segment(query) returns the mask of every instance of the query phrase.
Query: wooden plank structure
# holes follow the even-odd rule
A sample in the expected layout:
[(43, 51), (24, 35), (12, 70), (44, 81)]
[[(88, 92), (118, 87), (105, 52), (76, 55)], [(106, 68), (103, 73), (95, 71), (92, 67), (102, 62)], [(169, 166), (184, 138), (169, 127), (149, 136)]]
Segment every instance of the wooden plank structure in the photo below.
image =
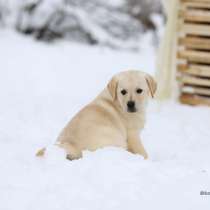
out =
[(180, 91), (180, 95), (179, 100), (183, 103), (194, 105), (210, 105), (210, 0), (180, 0), (180, 8), (178, 12), (178, 36), (177, 59), (177, 78), (179, 82)]

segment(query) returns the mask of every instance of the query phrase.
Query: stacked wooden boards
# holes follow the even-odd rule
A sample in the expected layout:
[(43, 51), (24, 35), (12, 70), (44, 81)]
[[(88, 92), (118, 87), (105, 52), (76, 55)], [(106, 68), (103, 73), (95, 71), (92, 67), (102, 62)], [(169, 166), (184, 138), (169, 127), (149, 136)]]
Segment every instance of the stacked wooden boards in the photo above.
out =
[(210, 106), (210, 0), (180, 0), (180, 4), (178, 26), (178, 38), (177, 57), (178, 61), (177, 65), (178, 77), (180, 89), (180, 102), (195, 105), (199, 105), (201, 104)]

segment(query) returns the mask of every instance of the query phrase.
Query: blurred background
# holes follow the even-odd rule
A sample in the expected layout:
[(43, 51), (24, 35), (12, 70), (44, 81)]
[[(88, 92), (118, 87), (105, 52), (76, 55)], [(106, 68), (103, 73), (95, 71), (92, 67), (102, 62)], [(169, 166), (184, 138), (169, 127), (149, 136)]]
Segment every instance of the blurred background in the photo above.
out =
[(144, 33), (151, 32), (154, 36), (155, 44), (159, 43), (158, 42), (160, 26), (163, 21), (163, 11), (160, 0), (106, 0), (21, 0), (0, 0), (0, 27), (9, 27), (23, 34), (34, 37), (35, 39), (48, 42), (64, 39), (74, 42), (78, 42), (90, 45), (103, 45), (119, 49), (138, 49), (140, 45), (139, 40)]

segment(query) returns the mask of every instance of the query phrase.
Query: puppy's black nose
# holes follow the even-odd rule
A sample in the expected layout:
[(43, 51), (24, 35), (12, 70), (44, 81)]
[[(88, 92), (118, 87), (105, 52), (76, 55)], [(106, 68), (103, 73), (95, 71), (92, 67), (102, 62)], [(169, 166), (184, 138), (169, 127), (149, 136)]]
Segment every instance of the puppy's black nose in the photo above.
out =
[(133, 101), (128, 101), (127, 103), (127, 107), (131, 109), (133, 109), (135, 106), (135, 102)]

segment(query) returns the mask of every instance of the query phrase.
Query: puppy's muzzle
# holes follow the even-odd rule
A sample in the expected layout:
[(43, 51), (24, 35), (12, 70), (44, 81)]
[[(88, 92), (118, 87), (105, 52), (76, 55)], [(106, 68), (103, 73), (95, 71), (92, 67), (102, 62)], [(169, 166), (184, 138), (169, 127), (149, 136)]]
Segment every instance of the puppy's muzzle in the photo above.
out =
[(127, 104), (127, 111), (130, 112), (136, 112), (135, 102), (133, 101), (128, 101)]

